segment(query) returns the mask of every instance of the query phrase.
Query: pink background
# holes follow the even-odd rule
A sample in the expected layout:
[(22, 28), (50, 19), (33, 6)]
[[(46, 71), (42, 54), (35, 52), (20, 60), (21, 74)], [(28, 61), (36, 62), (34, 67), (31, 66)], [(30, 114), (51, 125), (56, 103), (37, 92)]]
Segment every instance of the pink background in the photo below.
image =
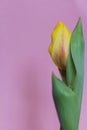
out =
[[(60, 20), (64, 22), (70, 29), (72, 31), (80, 15), (82, 17), (84, 37), (85, 37), (85, 43), (87, 42), (87, 4), (86, 0), (0, 0), (0, 130), (59, 130), (59, 123), (53, 101), (52, 96), (51, 76), (51, 72), (54, 71), (58, 76), (59, 74), (48, 53), (47, 49), (50, 42), (50, 34), (53, 29), (54, 25)], [(87, 130), (87, 89), (86, 85), (87, 81), (87, 45), (85, 44), (85, 72), (84, 87), (82, 107), (79, 130)]]

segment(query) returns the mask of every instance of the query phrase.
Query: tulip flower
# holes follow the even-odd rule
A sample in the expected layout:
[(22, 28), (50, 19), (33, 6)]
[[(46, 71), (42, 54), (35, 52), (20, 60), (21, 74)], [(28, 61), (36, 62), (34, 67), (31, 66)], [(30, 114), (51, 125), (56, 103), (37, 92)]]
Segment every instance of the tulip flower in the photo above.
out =
[(56, 74), (52, 73), (52, 93), (53, 99), (57, 113), (59, 118), (60, 124), (60, 130), (78, 130), (79, 122), (81, 107), (82, 97), (83, 87), (84, 69), (84, 40), (82, 28), (82, 24), (81, 19), (79, 19), (72, 33), (70, 33), (70, 32), (65, 25), (61, 22), (58, 23), (54, 29), (52, 33), (52, 39), (51, 43), (48, 48), (48, 50), (54, 62), (57, 66), (61, 74), (62, 80), (58, 79), (55, 75)]
[(55, 27), (53, 31), (51, 36), (52, 40), (50, 45), (49, 46), (48, 50), (54, 62), (57, 66), (58, 68), (62, 70), (65, 69), (66, 65), (66, 64), (68, 53), (69, 46), (71, 33), (70, 32), (66, 26), (61, 22), (58, 22), (58, 23)]

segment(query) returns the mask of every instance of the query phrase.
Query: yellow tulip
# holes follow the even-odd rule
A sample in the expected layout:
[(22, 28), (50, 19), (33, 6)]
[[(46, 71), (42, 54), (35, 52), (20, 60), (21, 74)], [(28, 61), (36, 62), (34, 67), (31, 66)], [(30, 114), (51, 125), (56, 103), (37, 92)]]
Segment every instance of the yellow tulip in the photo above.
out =
[(51, 43), (48, 48), (48, 50), (52, 58), (52, 59), (57, 66), (60, 70), (65, 70), (67, 60), (69, 48), (69, 46), (71, 34), (67, 27), (61, 22), (58, 22), (53, 31), (51, 35)]

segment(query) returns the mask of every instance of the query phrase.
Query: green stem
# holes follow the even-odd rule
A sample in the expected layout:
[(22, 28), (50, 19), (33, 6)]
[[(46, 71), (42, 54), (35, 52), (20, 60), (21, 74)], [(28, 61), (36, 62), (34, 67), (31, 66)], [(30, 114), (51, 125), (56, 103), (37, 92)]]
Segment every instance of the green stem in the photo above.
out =
[(59, 70), (60, 73), (63, 81), (67, 86), (66, 74), (66, 70)]
[[(66, 128), (62, 129), (64, 128), (60, 127), (60, 130), (68, 130)], [(72, 130), (78, 130), (78, 128), (76, 129), (69, 129)]]

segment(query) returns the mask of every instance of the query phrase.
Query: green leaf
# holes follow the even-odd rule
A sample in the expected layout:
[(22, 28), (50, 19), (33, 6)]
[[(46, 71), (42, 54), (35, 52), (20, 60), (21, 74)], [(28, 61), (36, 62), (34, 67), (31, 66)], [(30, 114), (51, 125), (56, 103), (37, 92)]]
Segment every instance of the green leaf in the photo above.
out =
[(79, 19), (75, 28), (73, 32), (72, 32), (70, 44), (70, 49), (69, 56), (68, 58), (66, 71), (67, 79), (68, 84), (72, 87), (72, 89), (78, 96), (79, 103), (79, 107), (81, 106), (82, 94), (83, 86), (84, 70), (84, 40), (83, 36), (82, 27), (81, 19)]
[(67, 87), (65, 83), (56, 78), (56, 77), (53, 73), (52, 76), (52, 82), (53, 90), (52, 88), (53, 97), (55, 105), (59, 118), (61, 126), (61, 129), (64, 130), (78, 130), (78, 113), (79, 115), (78, 110), (78, 105), (77, 94), (76, 96), (75, 92), (73, 92), (71, 88)]

